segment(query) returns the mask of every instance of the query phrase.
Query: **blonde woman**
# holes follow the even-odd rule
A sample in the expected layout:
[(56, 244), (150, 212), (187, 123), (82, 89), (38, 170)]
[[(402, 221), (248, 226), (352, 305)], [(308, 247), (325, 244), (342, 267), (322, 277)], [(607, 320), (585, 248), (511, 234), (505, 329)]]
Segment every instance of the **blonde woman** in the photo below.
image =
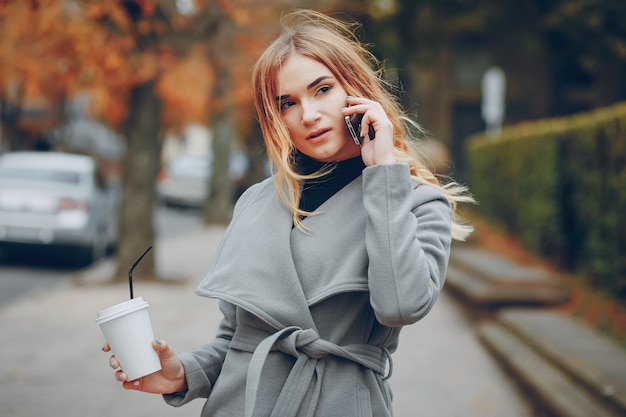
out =
[[(431, 310), (443, 285), (452, 238), (463, 239), (471, 230), (456, 221), (454, 212), (458, 201), (472, 201), (461, 186), (442, 186), (419, 158), (419, 144), (409, 136), (418, 126), (407, 119), (379, 73), (377, 60), (356, 40), (350, 26), (318, 12), (299, 10), (283, 16), (281, 34), (263, 53), (253, 69), (255, 102), (274, 176), (249, 188), (237, 202), (233, 216), (208, 273), (196, 291), (201, 295), (219, 299), (223, 318), (214, 340), (197, 350), (177, 356), (166, 342), (157, 339), (153, 344), (162, 361), (163, 371), (129, 382), (113, 355), (110, 362), (124, 388), (163, 394), (167, 402), (178, 407), (198, 397), (207, 398), (202, 416), (392, 416), (391, 392), (387, 382), (392, 373), (391, 359), (402, 327), (417, 322)], [(351, 135), (345, 119), (354, 120), (355, 137)]]

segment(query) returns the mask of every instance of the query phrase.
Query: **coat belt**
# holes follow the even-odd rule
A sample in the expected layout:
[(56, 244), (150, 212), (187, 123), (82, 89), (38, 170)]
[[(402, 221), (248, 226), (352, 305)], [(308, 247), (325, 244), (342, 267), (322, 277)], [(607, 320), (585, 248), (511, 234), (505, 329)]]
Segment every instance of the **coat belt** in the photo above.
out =
[(258, 389), (261, 382), (263, 367), (270, 351), (278, 350), (295, 357), (296, 361), (291, 370), (271, 413), (271, 417), (285, 417), (296, 416), (310, 385), (314, 384), (309, 408), (305, 415), (309, 417), (314, 414), (320, 393), (325, 362), (317, 360), (329, 355), (344, 358), (359, 364), (383, 376), (387, 359), (390, 363), (389, 373), (384, 378), (388, 378), (391, 373), (391, 357), (387, 349), (367, 344), (355, 344), (340, 346), (320, 338), (313, 329), (302, 329), (296, 326), (288, 327), (267, 336), (267, 333), (245, 325), (245, 329), (238, 329), (230, 344), (231, 348), (253, 353), (248, 369), (245, 398), (245, 417), (253, 417)]

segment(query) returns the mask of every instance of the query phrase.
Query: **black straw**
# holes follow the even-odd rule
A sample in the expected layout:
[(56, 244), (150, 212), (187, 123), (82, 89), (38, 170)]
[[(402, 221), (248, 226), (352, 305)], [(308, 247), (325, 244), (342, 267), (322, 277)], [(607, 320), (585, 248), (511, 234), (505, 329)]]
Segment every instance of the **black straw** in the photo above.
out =
[(130, 298), (133, 299), (134, 298), (133, 293), (132, 273), (134, 269), (147, 253), (151, 250), (152, 246), (149, 246), (146, 250), (134, 263), (130, 268), (128, 272), (129, 284), (130, 294)]

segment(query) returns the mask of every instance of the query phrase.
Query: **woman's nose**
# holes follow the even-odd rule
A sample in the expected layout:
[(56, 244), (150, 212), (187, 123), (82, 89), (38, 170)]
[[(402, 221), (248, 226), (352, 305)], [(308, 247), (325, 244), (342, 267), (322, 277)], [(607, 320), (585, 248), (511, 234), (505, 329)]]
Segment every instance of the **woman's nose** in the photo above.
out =
[(302, 104), (302, 125), (309, 125), (313, 124), (318, 121), (320, 117), (320, 113), (318, 109), (315, 105), (311, 104)]

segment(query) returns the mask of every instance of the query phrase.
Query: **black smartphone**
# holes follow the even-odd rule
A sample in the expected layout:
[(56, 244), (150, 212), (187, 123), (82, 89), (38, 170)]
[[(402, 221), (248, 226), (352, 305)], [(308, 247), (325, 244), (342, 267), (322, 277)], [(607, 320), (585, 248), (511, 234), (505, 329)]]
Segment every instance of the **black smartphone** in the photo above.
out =
[(344, 117), (345, 122), (353, 140), (356, 145), (359, 146), (362, 144), (362, 139), (360, 136), (361, 125), (361, 121), (363, 117), (363, 114), (355, 114), (351, 116), (350, 115)]

